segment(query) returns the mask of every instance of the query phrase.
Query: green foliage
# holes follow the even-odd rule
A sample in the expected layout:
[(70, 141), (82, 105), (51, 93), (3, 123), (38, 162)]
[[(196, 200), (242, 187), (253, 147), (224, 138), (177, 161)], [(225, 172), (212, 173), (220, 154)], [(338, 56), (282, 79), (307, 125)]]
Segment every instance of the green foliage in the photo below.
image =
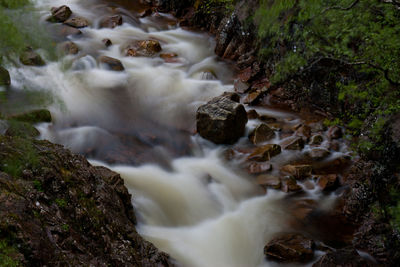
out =
[(39, 180), (35, 180), (34, 179), (33, 184), (36, 190), (40, 191), (38, 192), (43, 192), (43, 189), (42, 184)]
[(211, 14), (223, 10), (226, 12), (230, 12), (233, 10), (234, 6), (234, 0), (207, 0), (209, 1), (201, 0), (197, 0), (195, 3), (195, 9), (199, 12), (207, 14)]
[(6, 240), (2, 239), (1, 241), (0, 239), (0, 267), (17, 267), (22, 265), (17, 260), (16, 261), (14, 256), (18, 253), (17, 249), (12, 246), (10, 246)]
[(60, 208), (62, 208), (66, 207), (67, 203), (68, 202), (64, 199), (56, 199), (55, 202)]

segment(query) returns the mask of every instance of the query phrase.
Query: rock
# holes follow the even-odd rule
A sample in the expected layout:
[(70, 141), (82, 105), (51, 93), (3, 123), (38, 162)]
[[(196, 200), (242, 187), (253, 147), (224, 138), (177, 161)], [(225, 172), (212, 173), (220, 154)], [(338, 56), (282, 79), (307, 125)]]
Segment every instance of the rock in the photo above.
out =
[(69, 41), (64, 43), (63, 43), (61, 47), (65, 54), (74, 55), (79, 53), (79, 49), (77, 45), (73, 42)]
[(3, 85), (7, 86), (11, 84), (11, 80), (8, 70), (7, 70), (4, 68), (0, 66), (0, 86), (5, 86)]
[(331, 154), (330, 151), (324, 148), (314, 148), (309, 152), (309, 156), (314, 160), (321, 160), (325, 158)]
[(34, 123), (47, 122), (51, 122), (52, 120), (51, 114), (48, 110), (44, 109), (39, 109), (37, 110), (29, 111), (24, 113), (12, 115), (7, 117), (7, 120), (12, 120), (25, 122)]
[(323, 141), (323, 136), (318, 134), (317, 135), (313, 135), (311, 138), (310, 144), (313, 145), (320, 145)]
[(303, 179), (311, 176), (312, 170), (312, 166), (310, 165), (284, 165), (281, 170), (292, 175), (297, 179)]
[(249, 138), (249, 139), (253, 144), (257, 144), (265, 142), (275, 137), (275, 133), (268, 125), (264, 124), (260, 124), (250, 133)]
[(291, 137), (282, 142), (281, 145), (284, 149), (289, 150), (302, 150), (304, 147), (305, 142), (304, 141), (302, 137), (292, 136), (294, 137)]
[(228, 99), (238, 103), (240, 103), (240, 97), (237, 93), (233, 92), (225, 92), (220, 96), (223, 97), (228, 98)]
[(296, 134), (298, 134), (298, 135), (306, 137), (307, 139), (311, 137), (311, 127), (307, 125), (303, 125), (301, 126), (297, 129)]
[(234, 82), (234, 90), (239, 93), (245, 93), (250, 87), (248, 83), (244, 82), (243, 83), (240, 79), (236, 79)]
[(269, 160), (273, 157), (281, 153), (281, 148), (279, 145), (273, 144), (269, 144), (262, 146), (255, 149), (253, 153), (247, 158), (250, 160), (261, 161), (265, 161)]
[(102, 41), (105, 46), (108, 47), (112, 45), (112, 41), (110, 39), (106, 38), (107, 39), (103, 39)]
[(75, 18), (71, 18), (65, 21), (64, 24), (65, 24), (72, 27), (77, 28), (83, 28), (88, 26), (89, 24), (88, 20), (82, 17), (73, 17)]
[(179, 62), (178, 55), (175, 53), (164, 53), (160, 54), (160, 57), (167, 63), (175, 63)]
[(249, 110), (247, 113), (247, 116), (249, 120), (254, 119), (258, 119), (259, 117), (259, 115), (256, 110), (252, 109), (253, 110)]
[(106, 65), (110, 70), (117, 71), (123, 71), (125, 70), (123, 65), (122, 64), (120, 60), (106, 56), (102, 56), (100, 57), (99, 58), (99, 62), (102, 64)]
[(210, 71), (205, 71), (201, 73), (200, 78), (202, 80), (217, 80), (217, 78), (214, 72)]
[(246, 104), (254, 105), (255, 104), (266, 94), (268, 90), (265, 87), (261, 89), (258, 89), (249, 93), (244, 99), (243, 102)]
[(252, 69), (253, 68), (249, 67), (245, 69), (240, 71), (239, 75), (238, 78), (239, 76), (239, 81), (246, 83), (251, 79), (252, 75)]
[(314, 267), (335, 267), (339, 266), (348, 267), (368, 267), (377, 266), (377, 263), (372, 263), (363, 258), (359, 255), (355, 249), (351, 248), (343, 248), (335, 251), (331, 251), (322, 256), (319, 260), (312, 265)]
[(70, 8), (68, 6), (64, 5), (57, 8), (52, 8), (51, 12), (52, 14), (47, 20), (51, 22), (63, 22), (67, 20), (72, 14), (72, 12)]
[(261, 120), (264, 122), (269, 123), (273, 123), (277, 121), (277, 119), (268, 115), (264, 114), (262, 115), (260, 115), (259, 118)]
[(310, 199), (298, 199), (293, 203), (291, 209), (290, 213), (298, 220), (303, 220), (305, 219), (317, 208), (318, 204), (316, 200)]
[(61, 36), (65, 36), (76, 35), (82, 34), (82, 33), (79, 29), (65, 25), (60, 25), (60, 29), (59, 33)]
[(339, 183), (338, 176), (337, 174), (329, 174), (327, 175), (319, 175), (318, 178), (317, 183), (319, 187), (323, 190), (330, 190), (335, 189), (335, 188), (338, 184)]
[(152, 57), (162, 50), (161, 46), (159, 42), (155, 40), (143, 40), (139, 41), (136, 41), (131, 44), (127, 46), (125, 54), (126, 56), (139, 57)]
[(140, 17), (143, 18), (149, 16), (151, 16), (153, 12), (152, 8), (148, 8), (146, 9), (139, 14)]
[(243, 105), (240, 104), (225, 97), (216, 97), (206, 104), (199, 107), (196, 114), (197, 130), (202, 137), (211, 141), (217, 144), (234, 144), (244, 133), (247, 120), (247, 115)]
[(334, 151), (340, 151), (340, 142), (336, 140), (332, 140), (329, 144), (329, 149), (333, 150)]
[(114, 28), (120, 25), (122, 25), (123, 21), (122, 16), (120, 15), (115, 15), (113, 16), (109, 16), (105, 18), (102, 19), (99, 24), (100, 28)]
[(329, 128), (328, 133), (328, 137), (331, 139), (338, 139), (342, 137), (343, 133), (341, 128), (337, 126), (333, 126)]
[(303, 263), (312, 260), (314, 254), (314, 250), (315, 244), (313, 240), (307, 238), (300, 234), (296, 234), (290, 233), (288, 234), (284, 234), (273, 239), (266, 245), (264, 249), (264, 253), (268, 259), (286, 263), (293, 262), (299, 262)]
[(10, 123), (9, 121), (9, 126), (4, 135), (11, 136), (26, 137), (30, 138), (34, 138), (40, 135), (40, 132), (29, 123), (25, 122), (11, 121)]
[(295, 178), (291, 176), (285, 176), (281, 181), (282, 185), (281, 187), (282, 191), (286, 193), (293, 192), (297, 192), (302, 190), (301, 186), (298, 185)]
[(271, 164), (266, 162), (260, 163), (258, 163), (254, 162), (250, 164), (248, 168), (248, 172), (251, 174), (258, 174), (273, 170), (272, 169), (272, 165)]
[(281, 187), (281, 181), (278, 177), (271, 175), (263, 174), (265, 175), (259, 175), (257, 178), (257, 182), (259, 185), (275, 189), (280, 189)]
[(22, 64), (32, 66), (44, 66), (45, 64), (44, 60), (41, 57), (38, 53), (34, 52), (32, 48), (28, 47), (20, 56), (20, 60)]

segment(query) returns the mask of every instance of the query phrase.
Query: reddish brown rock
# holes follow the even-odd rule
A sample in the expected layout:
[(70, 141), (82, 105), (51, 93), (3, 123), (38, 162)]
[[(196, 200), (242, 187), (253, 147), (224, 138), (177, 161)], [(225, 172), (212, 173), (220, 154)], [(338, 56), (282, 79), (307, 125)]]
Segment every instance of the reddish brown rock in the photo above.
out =
[(294, 137), (291, 137), (282, 142), (281, 145), (284, 149), (289, 150), (302, 150), (304, 147), (305, 142), (304, 141), (302, 137), (292, 136)]
[(272, 166), (271, 164), (266, 162), (262, 163), (256, 163), (254, 162), (250, 164), (248, 168), (248, 172), (251, 174), (257, 174), (267, 172), (272, 170)]
[(154, 56), (162, 50), (161, 46), (159, 42), (155, 40), (142, 40), (140, 41), (136, 41), (127, 46), (126, 50), (125, 51), (126, 56), (139, 57), (152, 57)]
[(165, 62), (170, 63), (175, 63), (179, 62), (178, 57), (179, 56), (175, 53), (164, 53), (160, 54), (160, 56)]
[(284, 234), (277, 237), (270, 241), (264, 248), (264, 252), (268, 259), (274, 260), (287, 263), (294, 262), (307, 262), (313, 259), (314, 254), (314, 250), (315, 244), (313, 240), (309, 239), (304, 236), (300, 234), (294, 234), (290, 233), (288, 234)]
[(120, 15), (115, 15), (113, 16), (109, 16), (102, 19), (99, 24), (100, 28), (114, 28), (120, 25), (122, 25), (123, 21), (122, 16)]
[(268, 125), (264, 124), (260, 124), (250, 133), (249, 138), (249, 139), (253, 144), (257, 144), (265, 142), (275, 137), (274, 129), (273, 131)]
[(281, 170), (292, 175), (297, 179), (303, 179), (311, 176), (312, 168), (312, 166), (310, 165), (284, 165)]
[(102, 64), (106, 65), (110, 70), (117, 71), (123, 71), (125, 70), (123, 65), (122, 64), (120, 60), (106, 56), (102, 56), (100, 57), (99, 58), (99, 62)]
[(309, 152), (309, 156), (314, 160), (321, 160), (327, 157), (331, 154), (330, 151), (324, 148), (314, 148)]
[(338, 184), (338, 175), (336, 174), (330, 174), (328, 175), (320, 175), (316, 178), (318, 178), (317, 183), (319, 187), (323, 190), (330, 190), (335, 189), (335, 188)]
[(302, 125), (302, 126), (298, 128), (296, 132), (298, 135), (306, 137), (307, 139), (311, 137), (311, 127), (307, 125)]
[(266, 88), (262, 88), (251, 92), (244, 98), (243, 102), (246, 104), (251, 104), (251, 105), (255, 104), (264, 96), (267, 91), (267, 89)]
[(301, 186), (298, 185), (296, 180), (294, 177), (290, 176), (286, 176), (281, 180), (282, 186), (281, 188), (283, 192), (287, 193), (292, 192), (297, 192), (302, 190)]
[(281, 181), (278, 177), (271, 175), (263, 174), (265, 175), (259, 175), (257, 178), (257, 182), (259, 185), (275, 189), (280, 189), (281, 187)]
[(269, 144), (262, 146), (255, 149), (252, 154), (247, 158), (250, 160), (261, 161), (265, 161), (269, 160), (273, 157), (281, 153), (281, 148), (279, 145), (273, 144)]
[(234, 81), (234, 90), (239, 93), (245, 93), (250, 87), (248, 83), (244, 82), (239, 79), (238, 79)]
[(239, 79), (241, 82), (245, 82), (245, 83), (249, 81), (250, 80), (252, 75), (252, 71), (251, 67), (249, 67), (243, 70), (239, 73)]

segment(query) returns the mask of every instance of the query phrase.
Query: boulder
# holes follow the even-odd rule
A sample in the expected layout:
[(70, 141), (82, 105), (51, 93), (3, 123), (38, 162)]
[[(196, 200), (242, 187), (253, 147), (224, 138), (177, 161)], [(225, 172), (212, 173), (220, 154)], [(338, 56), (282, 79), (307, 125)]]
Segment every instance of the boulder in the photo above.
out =
[(281, 170), (292, 175), (297, 179), (303, 179), (311, 176), (312, 168), (312, 166), (310, 165), (284, 165)]
[(250, 133), (249, 138), (249, 139), (253, 144), (257, 144), (265, 142), (273, 138), (274, 138), (275, 134), (274, 130), (271, 129), (268, 125), (264, 124), (260, 124)]
[(290, 176), (285, 176), (281, 181), (281, 190), (286, 193), (293, 192), (297, 192), (302, 190), (301, 186), (298, 185), (296, 180), (294, 177)]
[(52, 118), (51, 114), (48, 110), (44, 109), (37, 109), (39, 110), (34, 110), (26, 112), (19, 114), (12, 115), (7, 117), (7, 120), (12, 120), (25, 122), (34, 123), (47, 122), (51, 122)]
[(312, 145), (320, 145), (323, 141), (323, 136), (318, 134), (317, 135), (313, 135), (311, 138), (310, 143)]
[(282, 142), (282, 147), (287, 150), (302, 150), (304, 147), (305, 142), (304, 141), (302, 137), (294, 136), (292, 137), (291, 137)]
[(314, 160), (321, 160), (325, 158), (331, 154), (330, 151), (324, 148), (314, 148), (309, 152), (309, 156)]
[(269, 144), (262, 146), (255, 149), (251, 155), (247, 158), (250, 160), (261, 161), (265, 161), (269, 160), (273, 157), (281, 153), (281, 148), (279, 145), (273, 144)]
[(206, 104), (199, 107), (196, 114), (197, 130), (200, 136), (217, 144), (233, 144), (244, 134), (247, 121), (247, 115), (243, 105), (240, 104), (225, 97), (216, 97)]
[(122, 16), (120, 15), (115, 15), (113, 16), (109, 16), (102, 19), (99, 24), (100, 28), (114, 28), (120, 25), (122, 25), (123, 21)]
[(11, 80), (8, 70), (7, 70), (4, 68), (0, 66), (0, 86), (5, 86), (3, 85), (7, 86), (11, 84)]
[(64, 24), (65, 24), (72, 27), (77, 28), (83, 28), (88, 26), (89, 24), (88, 20), (82, 17), (74, 17), (65, 21)]
[(280, 189), (281, 187), (281, 180), (279, 179), (280, 178), (272, 175), (264, 174), (263, 175), (259, 175), (257, 178), (257, 182), (259, 185), (275, 189)]
[(64, 5), (56, 8), (52, 8), (51, 11), (52, 14), (47, 20), (51, 22), (63, 22), (67, 20), (72, 14), (72, 12), (70, 8), (68, 6)]
[(314, 249), (315, 245), (314, 241), (300, 234), (294, 233), (288, 233), (277, 237), (272, 240), (266, 245), (264, 249), (264, 253), (268, 259), (286, 263), (295, 262), (299, 262), (303, 263), (312, 260), (314, 253)]
[(102, 56), (100, 57), (99, 58), (99, 62), (102, 64), (106, 65), (110, 70), (117, 71), (124, 71), (124, 67), (121, 62), (120, 60), (110, 57), (106, 56)]
[(162, 50), (161, 46), (159, 42), (155, 40), (142, 40), (140, 41), (136, 41), (127, 46), (125, 50), (125, 54), (126, 56), (139, 57), (153, 57), (159, 52)]
[(79, 53), (79, 49), (77, 45), (73, 42), (69, 41), (64, 43), (61, 45), (61, 48), (65, 54), (70, 55), (74, 55)]
[(45, 64), (44, 60), (43, 60), (39, 54), (34, 51), (33, 50), (32, 48), (28, 47), (20, 56), (20, 60), (22, 64), (30, 66), (44, 66)]

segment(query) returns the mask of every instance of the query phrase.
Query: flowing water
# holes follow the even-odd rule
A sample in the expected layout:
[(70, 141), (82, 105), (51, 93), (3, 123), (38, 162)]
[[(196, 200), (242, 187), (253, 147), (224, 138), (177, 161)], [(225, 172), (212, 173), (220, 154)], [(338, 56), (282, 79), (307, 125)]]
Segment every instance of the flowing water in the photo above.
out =
[[(43, 67), (9, 66), (16, 99), (27, 83), (32, 90), (53, 96), (54, 100), (49, 107), (54, 119), (53, 123), (37, 125), (42, 138), (61, 144), (92, 159), (92, 164), (105, 165), (122, 175), (133, 199), (139, 221), (138, 230), (144, 237), (169, 254), (184, 266), (272, 266), (276, 264), (264, 260), (263, 247), (276, 233), (293, 229), (286, 194), (270, 189), (266, 195), (249, 175), (240, 168), (241, 158), (228, 161), (224, 158), (226, 147), (214, 145), (195, 135), (195, 111), (202, 103), (226, 91), (232, 91), (233, 72), (228, 64), (219, 60), (213, 53), (214, 41), (208, 35), (187, 31), (177, 27), (173, 18), (165, 13), (139, 19), (138, 13), (143, 9), (136, 1), (115, 1), (111, 4), (97, 0), (86, 1), (70, 0), (34, 0), (35, 6), (43, 24), (58, 44), (68, 40), (74, 41), (81, 49), (78, 55), (59, 56), (58, 61), (51, 61), (45, 51), (40, 51), (49, 64)], [(44, 22), (51, 7), (67, 4), (75, 14), (86, 18), (91, 22), (89, 27), (81, 29), (83, 34), (65, 37), (59, 34), (62, 25)], [(179, 56), (170, 64), (159, 57), (125, 57), (122, 49), (131, 40), (159, 39), (164, 53), (175, 53)], [(324, 195), (316, 188), (307, 192), (300, 197), (316, 199), (322, 206), (328, 208), (332, 205), (334, 197)], [(122, 25), (112, 29), (98, 27), (100, 20), (106, 16), (120, 13), (125, 21)], [(118, 72), (109, 70), (97, 60), (99, 56), (109, 56), (120, 60), (126, 71)], [(300, 122), (300, 118), (293, 114), (265, 109), (259, 109), (259, 113), (272, 115), (283, 120), (287, 118), (288, 126)], [(300, 153), (286, 151), (274, 159), (274, 163), (282, 164)], [(107, 47), (101, 41), (108, 37), (114, 45)], [(247, 126), (249, 131), (258, 121), (250, 121)], [(275, 143), (283, 138), (278, 134)], [(246, 143), (248, 139), (244, 138), (239, 143)]]

